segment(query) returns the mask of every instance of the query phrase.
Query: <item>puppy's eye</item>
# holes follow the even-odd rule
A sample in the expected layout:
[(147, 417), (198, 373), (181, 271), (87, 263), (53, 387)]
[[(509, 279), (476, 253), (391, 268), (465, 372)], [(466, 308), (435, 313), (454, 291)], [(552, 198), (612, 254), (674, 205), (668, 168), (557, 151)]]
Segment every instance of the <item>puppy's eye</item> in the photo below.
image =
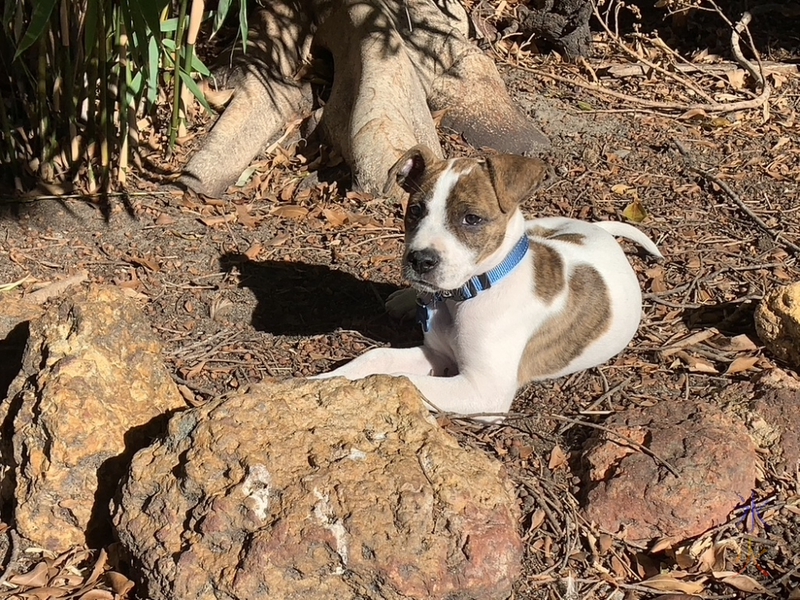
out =
[(479, 225), (483, 222), (483, 218), (477, 215), (471, 213), (464, 216), (463, 221), (464, 224), (470, 226), (475, 226)]
[(407, 216), (410, 218), (415, 220), (420, 218), (423, 213), (423, 208), (421, 204), (412, 204), (407, 207)]

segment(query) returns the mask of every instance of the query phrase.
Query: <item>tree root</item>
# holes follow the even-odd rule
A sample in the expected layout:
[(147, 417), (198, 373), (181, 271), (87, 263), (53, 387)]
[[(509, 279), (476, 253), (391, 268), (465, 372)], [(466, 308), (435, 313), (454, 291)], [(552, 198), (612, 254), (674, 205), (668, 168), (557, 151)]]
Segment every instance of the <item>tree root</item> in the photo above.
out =
[(281, 0), (258, 12), (257, 26), (251, 34), (250, 49), (232, 100), (200, 150), (190, 159), (181, 182), (199, 193), (217, 197), (247, 166), (258, 152), (281, 133), (285, 124), (311, 108), (311, 86), (296, 79), (310, 45), (329, 51), (334, 60), (334, 79), (331, 93), (322, 113), (321, 130), (329, 142), (338, 149), (351, 168), (356, 187), (379, 195), (390, 167), (407, 148), (423, 142), (441, 156), (436, 130), (430, 111), (444, 111), (443, 126), (462, 134), (469, 143), (511, 153), (534, 153), (548, 146), (550, 142), (512, 102), (492, 60), (467, 40), (468, 19), (462, 6), (453, 0), (314, 0), (310, 5)]

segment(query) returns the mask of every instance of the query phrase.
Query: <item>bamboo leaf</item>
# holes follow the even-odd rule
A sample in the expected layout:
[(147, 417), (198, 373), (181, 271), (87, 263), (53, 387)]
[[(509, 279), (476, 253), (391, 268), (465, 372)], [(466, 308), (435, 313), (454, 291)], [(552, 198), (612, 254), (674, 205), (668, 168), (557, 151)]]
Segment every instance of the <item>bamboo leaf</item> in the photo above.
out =
[(49, 24), (52, 13), (57, 0), (40, 0), (34, 3), (34, 8), (30, 23), (17, 49), (13, 60), (15, 60), (34, 43), (39, 40), (46, 31)]
[(148, 48), (147, 86), (147, 99), (150, 104), (155, 104), (158, 96), (158, 74), (159, 50), (157, 41), (152, 36), (149, 41)]
[(197, 84), (191, 77), (191, 76), (181, 69), (179, 72), (181, 79), (184, 84), (197, 99), (207, 112), (214, 114), (206, 99), (202, 91)]
[(227, 16), (231, 4), (231, 0), (220, 0), (217, 9), (215, 13), (211, 36), (213, 38), (222, 26)]
[(87, 58), (93, 54), (97, 40), (97, 32), (98, 12), (100, 8), (100, 0), (88, 0), (86, 9), (85, 22), (84, 47)]
[[(204, 77), (209, 77), (211, 74), (209, 68), (193, 53), (191, 63), (191, 73), (197, 73)], [(169, 60), (169, 64), (173, 64), (173, 59), (169, 52), (174, 53), (176, 46), (174, 41), (166, 37), (162, 42), (163, 46), (169, 51), (165, 56)], [(181, 59), (185, 57), (186, 48), (182, 48), (180, 52)]]
[(248, 3), (242, 0), (239, 0), (239, 12), (240, 34), (242, 37), (243, 50), (246, 54), (247, 49), (248, 33), (249, 26), (248, 25), (247, 4)]
[(160, 42), (161, 38), (158, 36), (158, 32), (162, 31), (160, 17), (164, 7), (168, 5), (168, 0), (140, 0), (139, 2), (135, 2), (133, 6), (134, 9), (138, 8), (148, 27), (152, 35)]

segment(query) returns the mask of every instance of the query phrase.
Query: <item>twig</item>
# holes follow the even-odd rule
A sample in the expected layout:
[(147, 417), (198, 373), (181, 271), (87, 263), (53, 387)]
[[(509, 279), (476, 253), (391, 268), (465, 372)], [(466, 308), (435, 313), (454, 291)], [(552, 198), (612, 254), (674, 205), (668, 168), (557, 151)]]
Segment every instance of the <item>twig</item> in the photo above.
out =
[(51, 298), (61, 294), (71, 287), (79, 284), (86, 280), (88, 276), (87, 271), (82, 272), (62, 280), (56, 281), (45, 287), (26, 295), (24, 298), (27, 301), (38, 305), (42, 304)]
[[(590, 406), (585, 409), (581, 409), (584, 411), (590, 411), (596, 408), (607, 399), (628, 385), (632, 381), (634, 377), (630, 376), (619, 384), (608, 390), (596, 399)], [(572, 427), (576, 423), (567, 423), (559, 430), (558, 434), (562, 435)]]
[(728, 184), (723, 181), (718, 177), (694, 165), (691, 156), (685, 147), (676, 139), (672, 139), (673, 143), (685, 160), (687, 169), (715, 184), (726, 193), (735, 204), (741, 210), (754, 221), (759, 228), (766, 233), (777, 243), (792, 251), (796, 255), (800, 256), (800, 246), (784, 239), (779, 232), (776, 232), (770, 227), (751, 209), (745, 204), (738, 194), (733, 191)]
[(567, 417), (560, 415), (550, 414), (548, 417), (565, 422), (597, 429), (620, 438), (628, 444), (644, 453), (652, 458), (672, 473), (676, 478), (680, 478), (680, 475), (672, 465), (665, 460), (661, 458), (650, 449), (626, 436), (617, 432), (610, 428), (601, 425)]

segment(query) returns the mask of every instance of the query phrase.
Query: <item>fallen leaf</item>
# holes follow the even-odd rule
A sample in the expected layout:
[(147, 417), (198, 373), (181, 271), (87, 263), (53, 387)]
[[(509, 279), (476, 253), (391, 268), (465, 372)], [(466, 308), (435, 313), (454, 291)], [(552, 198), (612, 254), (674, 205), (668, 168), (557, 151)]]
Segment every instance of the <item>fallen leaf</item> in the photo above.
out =
[(348, 220), (348, 214), (344, 211), (340, 209), (330, 209), (326, 208), (321, 211), (323, 215), (330, 225), (336, 228), (340, 227), (345, 224)]
[(44, 562), (40, 562), (30, 571), (28, 573), (11, 576), (8, 580), (12, 584), (20, 586), (27, 586), (40, 587), (45, 585), (48, 580), (48, 565)]
[(690, 372), (714, 374), (718, 374), (718, 371), (714, 365), (709, 361), (703, 358), (691, 355), (683, 351), (677, 351), (676, 356), (681, 359), (688, 368)]
[(172, 216), (167, 213), (162, 212), (158, 217), (155, 222), (156, 225), (163, 226), (174, 224), (176, 220)]
[(728, 80), (730, 84), (734, 89), (739, 90), (743, 89), (745, 86), (745, 82), (746, 72), (742, 69), (738, 69), (733, 71), (728, 71), (726, 74)]
[(612, 555), (610, 562), (612, 569), (616, 575), (620, 578), (625, 579), (628, 575), (628, 571), (625, 567), (621, 560), (616, 556)]
[(86, 592), (79, 597), (79, 600), (114, 600), (114, 594), (110, 591), (98, 589), (93, 589)]
[(750, 338), (747, 334), (740, 334), (730, 339), (728, 349), (733, 352), (744, 352), (757, 350), (757, 346)]
[(677, 572), (660, 574), (641, 582), (639, 585), (645, 586), (658, 591), (678, 592), (689, 594), (700, 594), (705, 588), (704, 583), (705, 577), (695, 581), (684, 581), (678, 578), (679, 573), (681, 577), (686, 577), (687, 573)]
[(279, 246), (285, 244), (291, 237), (287, 234), (280, 234), (264, 242), (267, 246)]
[(694, 108), (687, 111), (682, 114), (678, 117), (679, 119), (686, 120), (698, 118), (703, 118), (707, 117), (707, 113), (702, 109), (698, 108)]
[(713, 572), (714, 577), (723, 583), (731, 586), (748, 593), (759, 593), (774, 597), (774, 595), (752, 578), (746, 575), (731, 571)]
[(613, 539), (610, 535), (606, 534), (601, 534), (598, 539), (598, 550), (601, 555), (605, 554), (611, 547), (613, 543)]
[(623, 217), (629, 221), (636, 223), (640, 223), (647, 218), (648, 214), (644, 206), (640, 200), (636, 199), (625, 208), (622, 213)]
[(760, 357), (754, 356), (748, 357), (737, 357), (731, 362), (724, 374), (731, 375), (743, 372), (752, 368), (758, 361)]
[(258, 165), (252, 165), (243, 171), (239, 177), (234, 185), (240, 188), (244, 187), (249, 181), (257, 169)]
[(258, 225), (259, 221), (257, 217), (252, 216), (249, 211), (247, 206), (243, 205), (236, 205), (236, 210), (238, 222), (245, 226), (245, 227), (254, 228)]
[(199, 220), (206, 226), (210, 227), (223, 224), (232, 221), (236, 219), (236, 215), (232, 213), (227, 215), (208, 217), (200, 217)]
[(625, 184), (617, 184), (611, 187), (611, 191), (616, 194), (620, 195), (624, 195), (628, 193), (632, 188)]
[(255, 260), (261, 252), (263, 250), (263, 246), (258, 242), (254, 242), (243, 254), (251, 261)]
[(529, 528), (529, 533), (539, 528), (544, 521), (546, 514), (544, 510), (540, 508), (535, 511), (531, 518), (531, 524)]
[(301, 219), (307, 216), (309, 212), (307, 208), (295, 205), (282, 205), (271, 209), (270, 214), (289, 219), (296, 220)]
[(133, 588), (135, 584), (125, 576), (115, 571), (107, 571), (104, 576), (107, 583), (112, 589), (114, 593), (123, 596)]
[(557, 443), (551, 452), (549, 460), (548, 467), (551, 470), (555, 470), (566, 465), (567, 463), (567, 456)]
[(60, 598), (70, 594), (70, 590), (64, 588), (54, 587), (38, 587), (25, 591), (25, 598), (35, 597), (40, 600), (49, 600), (55, 598)]

